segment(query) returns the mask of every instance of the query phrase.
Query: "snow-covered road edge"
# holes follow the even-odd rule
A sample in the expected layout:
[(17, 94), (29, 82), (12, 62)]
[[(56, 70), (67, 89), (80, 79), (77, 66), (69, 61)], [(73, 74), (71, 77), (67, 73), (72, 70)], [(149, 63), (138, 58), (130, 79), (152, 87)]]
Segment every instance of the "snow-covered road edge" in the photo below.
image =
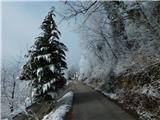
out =
[(50, 112), (49, 114), (45, 115), (43, 119), (41, 120), (64, 120), (65, 117), (67, 113), (68, 113), (72, 106), (73, 97), (74, 93), (71, 91), (68, 92), (62, 97), (58, 100), (58, 104), (59, 104), (56, 110)]
[(121, 108), (125, 110), (131, 114), (137, 119), (144, 120), (156, 120), (158, 119), (153, 119), (152, 116), (153, 116), (152, 113), (149, 112), (144, 109), (141, 110), (138, 106), (137, 108), (135, 107), (131, 104), (131, 105), (126, 107), (126, 103), (124, 103), (124, 99), (123, 99), (115, 93), (107, 93), (107, 92), (103, 90), (98, 88), (99, 87), (95, 87), (94, 85), (88, 83), (84, 83), (84, 84), (100, 93), (101, 94), (105, 96), (116, 103), (117, 104), (121, 106)]
[(84, 84), (90, 87), (100, 93), (109, 98), (113, 100), (117, 100), (118, 98), (116, 94), (114, 93), (107, 93), (107, 92), (103, 90), (98, 88), (99, 87), (94, 87), (94, 86), (88, 83), (86, 83)]

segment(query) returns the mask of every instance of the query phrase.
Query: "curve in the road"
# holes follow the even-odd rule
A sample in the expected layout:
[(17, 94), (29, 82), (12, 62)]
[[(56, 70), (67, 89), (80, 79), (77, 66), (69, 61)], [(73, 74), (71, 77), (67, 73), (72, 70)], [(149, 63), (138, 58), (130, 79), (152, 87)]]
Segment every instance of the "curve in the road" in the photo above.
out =
[(73, 107), (72, 109), (67, 116), (66, 120), (136, 120), (134, 117), (127, 113), (117, 105), (113, 102), (109, 100), (105, 97), (99, 93), (90, 88), (85, 85), (82, 84), (78, 82), (77, 83), (73, 83), (71, 86), (75, 93), (73, 103)]

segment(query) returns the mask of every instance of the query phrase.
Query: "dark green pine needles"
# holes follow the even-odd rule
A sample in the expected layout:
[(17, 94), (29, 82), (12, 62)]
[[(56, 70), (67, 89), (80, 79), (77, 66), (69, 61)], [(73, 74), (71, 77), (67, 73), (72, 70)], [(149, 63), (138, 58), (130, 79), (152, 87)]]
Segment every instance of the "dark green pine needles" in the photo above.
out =
[(54, 16), (53, 10), (51, 10), (45, 18), (43, 22), (42, 23), (41, 28), (43, 32), (37, 37), (35, 42), (34, 44), (28, 52), (28, 55), (25, 56), (28, 57), (28, 60), (25, 65), (24, 65), (20, 75), (20, 79), (23, 80), (33, 80), (32, 85), (34, 89), (34, 100), (37, 101), (47, 98), (56, 92), (60, 88), (65, 84), (66, 80), (65, 81), (63, 70), (67, 68), (67, 65), (65, 61), (65, 51), (67, 51), (67, 47), (62, 43), (59, 41), (59, 37), (60, 33), (53, 19), (53, 15)]

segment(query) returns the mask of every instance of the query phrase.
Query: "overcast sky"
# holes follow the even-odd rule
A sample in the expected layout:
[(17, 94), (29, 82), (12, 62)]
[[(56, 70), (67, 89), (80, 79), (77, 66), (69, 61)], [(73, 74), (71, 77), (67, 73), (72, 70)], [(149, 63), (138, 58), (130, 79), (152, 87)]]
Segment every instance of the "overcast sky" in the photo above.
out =
[[(64, 8), (63, 3), (61, 2), (2, 2), (2, 58), (7, 59), (11, 59), (19, 56), (19, 55), (23, 56), (27, 53), (27, 49), (33, 44), (35, 36), (36, 37), (41, 32), (40, 27), (41, 24), (44, 18), (47, 14), (51, 6), (55, 7), (56, 11), (63, 12)], [(73, 20), (72, 20), (69, 25), (68, 22), (63, 22), (60, 24), (58, 24), (60, 18), (57, 14), (57, 16), (55, 20), (60, 31), (62, 35), (60, 39), (60, 40), (66, 44), (69, 50), (69, 52), (67, 52), (67, 62), (70, 64), (77, 64), (79, 61), (80, 57), (79, 38), (79, 34), (75, 32), (74, 31), (77, 26)]]

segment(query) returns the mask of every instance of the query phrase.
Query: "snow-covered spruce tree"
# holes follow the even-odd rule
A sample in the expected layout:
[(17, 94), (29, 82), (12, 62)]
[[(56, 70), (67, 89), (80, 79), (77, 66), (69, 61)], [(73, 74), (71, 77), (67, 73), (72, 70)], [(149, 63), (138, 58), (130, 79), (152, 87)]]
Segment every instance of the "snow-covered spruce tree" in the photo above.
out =
[(34, 89), (34, 93), (33, 97), (35, 101), (35, 102), (41, 100), (50, 98), (51, 95), (52, 97), (52, 93), (56, 93), (59, 88), (62, 88), (66, 81), (64, 77), (63, 69), (67, 69), (67, 65), (65, 61), (65, 51), (67, 51), (67, 47), (62, 43), (59, 41), (59, 37), (60, 33), (57, 28), (57, 27), (53, 18), (54, 14), (52, 9), (45, 18), (43, 22), (42, 23), (41, 28), (43, 32), (36, 39), (35, 37), (35, 42), (34, 44), (28, 52), (29, 53), (25, 56), (28, 57), (28, 60), (25, 65), (24, 65), (20, 75), (20, 79), (23, 80), (32, 80), (32, 86)]

